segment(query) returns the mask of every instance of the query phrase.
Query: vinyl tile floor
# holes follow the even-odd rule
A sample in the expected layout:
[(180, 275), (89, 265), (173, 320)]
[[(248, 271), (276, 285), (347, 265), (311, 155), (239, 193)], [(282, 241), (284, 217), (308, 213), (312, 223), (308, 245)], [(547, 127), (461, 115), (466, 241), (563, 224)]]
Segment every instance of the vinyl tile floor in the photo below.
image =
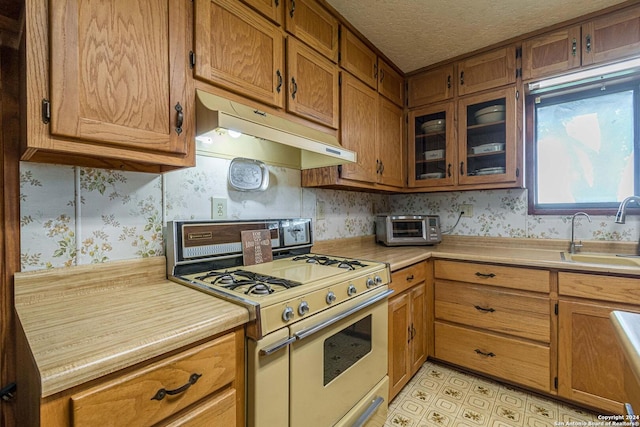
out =
[(385, 427), (474, 427), (478, 426), (499, 427), (538, 427), (570, 425), (599, 425), (597, 414), (538, 396), (496, 382), (454, 370), (444, 366), (427, 361), (390, 404)]

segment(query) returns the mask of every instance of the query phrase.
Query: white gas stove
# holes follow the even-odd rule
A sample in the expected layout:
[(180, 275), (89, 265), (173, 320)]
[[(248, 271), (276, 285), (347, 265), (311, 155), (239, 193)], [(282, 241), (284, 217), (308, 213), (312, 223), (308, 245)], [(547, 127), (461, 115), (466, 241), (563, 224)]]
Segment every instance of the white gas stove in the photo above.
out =
[[(386, 263), (310, 253), (312, 242), (310, 219), (280, 220), (224, 221), (177, 221), (168, 223), (167, 244), (168, 276), (173, 281), (245, 306), (249, 312), (251, 321), (247, 327), (247, 425), (253, 427), (290, 426), (339, 426), (382, 425), (386, 419), (388, 390), (387, 359), (388, 314), (387, 297), (393, 292), (387, 288), (391, 275)], [(242, 231), (260, 232), (262, 242), (270, 245), (274, 260), (252, 265), (243, 265)]]

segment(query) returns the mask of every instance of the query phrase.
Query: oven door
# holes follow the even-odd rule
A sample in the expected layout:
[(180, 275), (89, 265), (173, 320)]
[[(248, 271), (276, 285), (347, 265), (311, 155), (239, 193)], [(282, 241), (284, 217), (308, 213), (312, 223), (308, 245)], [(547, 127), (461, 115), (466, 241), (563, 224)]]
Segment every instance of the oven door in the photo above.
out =
[[(391, 292), (385, 286), (374, 292), (370, 292), (291, 326), (291, 332), (297, 339), (290, 347), (290, 426), (325, 427), (334, 425), (381, 382), (387, 375), (388, 312), (387, 297)], [(386, 408), (387, 395), (381, 397)]]

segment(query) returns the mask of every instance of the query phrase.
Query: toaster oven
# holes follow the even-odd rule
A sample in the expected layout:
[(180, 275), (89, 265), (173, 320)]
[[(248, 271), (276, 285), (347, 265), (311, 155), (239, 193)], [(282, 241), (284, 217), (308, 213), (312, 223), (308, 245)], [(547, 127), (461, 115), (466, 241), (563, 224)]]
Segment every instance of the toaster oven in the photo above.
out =
[(377, 215), (375, 223), (376, 237), (376, 241), (387, 246), (414, 245), (433, 245), (441, 242), (441, 233), (439, 220), (439, 216), (433, 215)]

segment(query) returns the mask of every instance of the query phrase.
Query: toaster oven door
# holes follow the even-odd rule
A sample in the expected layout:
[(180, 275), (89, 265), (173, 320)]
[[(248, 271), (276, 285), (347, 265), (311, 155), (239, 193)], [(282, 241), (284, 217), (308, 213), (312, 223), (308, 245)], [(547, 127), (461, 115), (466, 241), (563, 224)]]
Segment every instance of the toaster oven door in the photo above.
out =
[(391, 219), (390, 226), (391, 241), (411, 241), (422, 242), (426, 241), (426, 226), (424, 218), (414, 219), (407, 218), (405, 219)]

